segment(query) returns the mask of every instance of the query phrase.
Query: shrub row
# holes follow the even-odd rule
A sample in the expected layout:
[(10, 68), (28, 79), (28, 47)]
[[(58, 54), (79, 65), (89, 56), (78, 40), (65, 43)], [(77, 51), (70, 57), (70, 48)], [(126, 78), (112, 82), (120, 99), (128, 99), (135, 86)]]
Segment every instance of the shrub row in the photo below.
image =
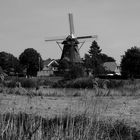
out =
[(7, 81), (4, 82), (4, 86), (11, 88), (13, 88), (19, 85), (17, 84), (20, 83), (22, 87), (27, 88), (32, 88), (37, 86), (37, 81), (36, 81), (33, 79), (21, 78), (23, 79), (18, 79), (12, 78), (14, 79), (11, 79)]
[(22, 87), (27, 88), (34, 88), (40, 86), (52, 86), (55, 82), (56, 81), (52, 82), (54, 81), (47, 78), (43, 79), (39, 78), (41, 79), (35, 78), (16, 78), (13, 77), (8, 79), (4, 82), (4, 86), (11, 88), (15, 88), (17, 86), (17, 82), (19, 82), (20, 83)]
[(56, 88), (54, 87), (61, 88), (91, 88), (92, 86), (92, 79), (90, 78), (78, 78), (74, 80), (67, 80), (69, 81), (62, 80), (55, 83), (54, 83), (53, 87)]
[(56, 80), (58, 81), (47, 79), (48, 78), (44, 79), (30, 78), (21, 78), (19, 79), (13, 78), (6, 81), (5, 81), (4, 85), (7, 87), (13, 88), (17, 86), (17, 81), (19, 81), (20, 82), (22, 87), (27, 88), (34, 88), (40, 86), (47, 86), (57, 88), (93, 88), (95, 83), (99, 84), (98, 85), (98, 87), (103, 88), (105, 83), (108, 88), (116, 88), (123, 87), (127, 85), (127, 86), (136, 85), (140, 82), (140, 80), (124, 80), (108, 79), (97, 79), (96, 82), (93, 78), (89, 77), (81, 77), (83, 78), (79, 78), (72, 80)]
[(93, 88), (95, 83), (97, 83), (97, 84), (99, 88), (103, 88), (104, 86), (105, 83), (108, 88), (116, 88), (123, 87), (124, 84), (129, 84), (124, 80), (120, 80), (108, 79), (110, 80), (106, 79), (97, 79), (96, 81), (91, 78), (78, 78), (74, 80), (64, 81), (60, 81), (54, 84), (53, 87), (62, 88)]

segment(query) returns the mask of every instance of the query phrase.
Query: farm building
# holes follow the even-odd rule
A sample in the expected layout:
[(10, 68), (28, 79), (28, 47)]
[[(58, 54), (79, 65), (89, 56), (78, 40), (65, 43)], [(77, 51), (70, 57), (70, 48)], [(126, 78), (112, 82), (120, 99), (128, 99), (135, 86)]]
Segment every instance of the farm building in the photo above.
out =
[(59, 64), (58, 63), (56, 60), (50, 58), (44, 61), (43, 62), (43, 69), (40, 71), (38, 71), (37, 76), (49, 76), (54, 75), (54, 72), (57, 71), (57, 68)]

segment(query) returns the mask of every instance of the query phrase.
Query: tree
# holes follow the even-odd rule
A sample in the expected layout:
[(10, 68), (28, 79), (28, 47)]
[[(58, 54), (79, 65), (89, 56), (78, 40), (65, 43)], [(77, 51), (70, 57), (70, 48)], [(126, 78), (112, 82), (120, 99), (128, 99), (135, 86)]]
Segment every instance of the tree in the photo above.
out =
[(104, 64), (104, 62), (115, 62), (115, 59), (114, 58), (107, 55), (103, 53), (101, 53), (100, 58), (101, 56), (101, 60)]
[(127, 50), (123, 56), (122, 55), (121, 64), (121, 74), (124, 76), (130, 77), (134, 77), (140, 75), (140, 48), (139, 48), (135, 46)]
[(4, 52), (0, 52), (0, 65), (6, 74), (11, 75), (16, 75), (18, 73), (22, 72), (22, 67), (19, 62), (19, 61), (16, 57), (9, 53)]
[(89, 55), (93, 58), (94, 58), (96, 57), (97, 59), (97, 55), (98, 57), (101, 52), (102, 51), (98, 45), (99, 44), (95, 41), (93, 41), (91, 47), (90, 45)]
[(84, 61), (84, 65), (86, 69), (87, 73), (88, 73), (91, 68), (93, 71), (93, 73), (94, 75), (105, 74), (106, 72), (103, 66), (103, 63), (106, 62), (115, 62), (115, 59), (111, 57), (110, 57), (107, 55), (101, 52), (102, 51), (99, 46), (97, 42), (95, 41), (93, 41), (88, 52), (89, 52), (89, 54), (85, 54), (84, 60), (82, 61)]
[(84, 66), (87, 68), (91, 68), (92, 64), (91, 63), (91, 59), (89, 54), (85, 54), (83, 61), (84, 62)]
[(29, 49), (25, 49), (23, 53), (21, 53), (21, 55), (19, 57), (20, 62), (24, 67), (25, 68), (27, 69), (27, 76), (36, 76), (37, 74), (37, 70), (38, 72), (40, 68), (40, 71), (43, 67), (43, 63), (42, 59), (40, 55), (37, 51), (32, 48), (27, 48)]
[(95, 41), (93, 41), (91, 47), (90, 45), (89, 53), (91, 60), (91, 65), (93, 70), (93, 74), (96, 75), (97, 75), (101, 72), (99, 72), (101, 62), (100, 58), (100, 54), (102, 50), (100, 48), (98, 45), (99, 44)]
[(93, 41), (88, 52), (89, 52), (89, 54), (85, 54), (84, 64), (88, 71), (89, 68), (92, 69), (94, 75), (98, 75), (102, 70), (100, 69), (102, 69), (101, 62), (101, 56), (100, 58), (101, 54), (101, 50), (102, 51), (99, 46), (97, 42), (95, 41)]

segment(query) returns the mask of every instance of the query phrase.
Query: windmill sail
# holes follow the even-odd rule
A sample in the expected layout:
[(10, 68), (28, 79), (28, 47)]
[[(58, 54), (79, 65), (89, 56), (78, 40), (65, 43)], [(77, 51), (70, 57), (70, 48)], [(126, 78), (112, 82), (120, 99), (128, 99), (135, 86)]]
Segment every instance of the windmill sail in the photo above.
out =
[[(68, 36), (54, 37), (50, 37), (45, 40), (46, 41), (56, 41), (58, 45), (59, 45), (59, 43), (63, 44), (63, 49), (59, 46), (62, 49), (61, 61), (62, 60), (68, 60), (69, 62), (76, 63), (81, 63), (82, 61), (80, 57), (78, 45), (81, 43), (83, 43), (82, 44), (80, 48), (83, 46), (84, 42), (88, 40), (92, 40), (93, 42), (93, 39), (97, 38), (97, 35), (83, 36), (75, 37), (74, 34), (75, 34), (74, 30), (73, 15), (74, 14), (70, 13), (68, 15), (69, 19), (69, 23), (70, 33)], [(79, 41), (81, 40), (81, 42)]]
[(74, 29), (73, 16), (73, 14), (71, 13), (69, 13), (69, 22), (70, 30), (70, 34), (72, 37), (73, 39), (74, 37), (74, 32), (75, 34)]
[(56, 36), (54, 37), (48, 37), (44, 40), (47, 41), (61, 41), (65, 40), (67, 36)]
[(90, 36), (81, 36), (76, 38), (79, 39), (83, 39), (94, 38), (98, 38), (98, 36), (96, 35), (92, 35)]

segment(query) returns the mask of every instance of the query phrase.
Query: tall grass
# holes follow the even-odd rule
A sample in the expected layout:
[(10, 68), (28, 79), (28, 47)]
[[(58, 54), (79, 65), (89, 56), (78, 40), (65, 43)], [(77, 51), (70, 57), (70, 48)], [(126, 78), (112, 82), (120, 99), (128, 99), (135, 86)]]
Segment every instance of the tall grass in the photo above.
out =
[(113, 122), (97, 120), (96, 118), (92, 118), (88, 117), (84, 114), (73, 116), (69, 115), (63, 116), (57, 116), (53, 118), (42, 118), (42, 117), (24, 113), (20, 112), (21, 113), (15, 114), (9, 113), (0, 115), (0, 139), (3, 140), (61, 140), (113, 140), (136, 140), (140, 139), (140, 131), (135, 128), (130, 126), (123, 121), (124, 120), (120, 121)]
[[(74, 96), (83, 96), (83, 98), (79, 98), (80, 102), (79, 101), (79, 106), (84, 105), (85, 109), (84, 113), (71, 114), (69, 111), (64, 113), (63, 115), (55, 116), (52, 118), (37, 116), (36, 114), (27, 114), (24, 112), (19, 112), (18, 114), (12, 113), (8, 113), (0, 114), (0, 140), (139, 140), (140, 138), (140, 130), (135, 128), (131, 126), (123, 120), (115, 121), (115, 122), (111, 120), (100, 118), (100, 114), (101, 110), (100, 109), (97, 105), (101, 106), (101, 102), (104, 107), (103, 109), (105, 112), (106, 108), (103, 102), (102, 98), (98, 100), (97, 101), (94, 92), (92, 98), (91, 93), (89, 97), (87, 95), (88, 92), (86, 88), (83, 93), (84, 94), (78, 93), (77, 95), (72, 93), (70, 93)], [(132, 87), (132, 92), (133, 92), (140, 88), (139, 82), (135, 80), (135, 84), (133, 81), (126, 81), (125, 85), (121, 85), (127, 93)], [(11, 88), (9, 91), (10, 94), (21, 94), (20, 87), (15, 93), (15, 89)], [(122, 94), (121, 88), (119, 87), (120, 88), (115, 88), (116, 92), (118, 90), (120, 91), (115, 95), (119, 94)], [(96, 92), (100, 92), (100, 83), (98, 83), (99, 88), (98, 86)], [(29, 90), (26, 90), (26, 95), (30, 94)], [(54, 92), (53, 91), (53, 96), (59, 95)], [(114, 95), (116, 94), (112, 93), (110, 94)], [(90, 113), (92, 115), (89, 115), (89, 111)], [(89, 109), (91, 109), (92, 108), (91, 112)], [(66, 92), (65, 89), (64, 92)], [(95, 98), (95, 100), (92, 99)], [(33, 94), (35, 93), (30, 93)], [(52, 94), (47, 94), (50, 95)]]
[[(60, 97), (64, 96), (69, 97), (79, 97), (84, 94), (86, 94), (90, 92), (93, 96), (140, 96), (140, 85), (139, 81), (136, 81), (132, 83), (127, 81), (126, 83), (121, 85), (120, 87), (112, 88), (109, 87), (108, 84), (111, 84), (107, 82), (107, 87), (102, 84), (102, 86), (101, 87), (99, 82), (99, 85), (91, 85), (94, 87), (90, 88), (84, 88), (86, 89), (80, 88), (48, 88), (41, 87), (37, 89), (35, 87), (33, 88), (16, 87), (12, 88), (6, 87), (0, 87), (0, 93), (9, 94), (23, 95), (40, 96), (45, 96)], [(31, 86), (30, 84), (29, 86), (25, 86), (27, 87)]]

